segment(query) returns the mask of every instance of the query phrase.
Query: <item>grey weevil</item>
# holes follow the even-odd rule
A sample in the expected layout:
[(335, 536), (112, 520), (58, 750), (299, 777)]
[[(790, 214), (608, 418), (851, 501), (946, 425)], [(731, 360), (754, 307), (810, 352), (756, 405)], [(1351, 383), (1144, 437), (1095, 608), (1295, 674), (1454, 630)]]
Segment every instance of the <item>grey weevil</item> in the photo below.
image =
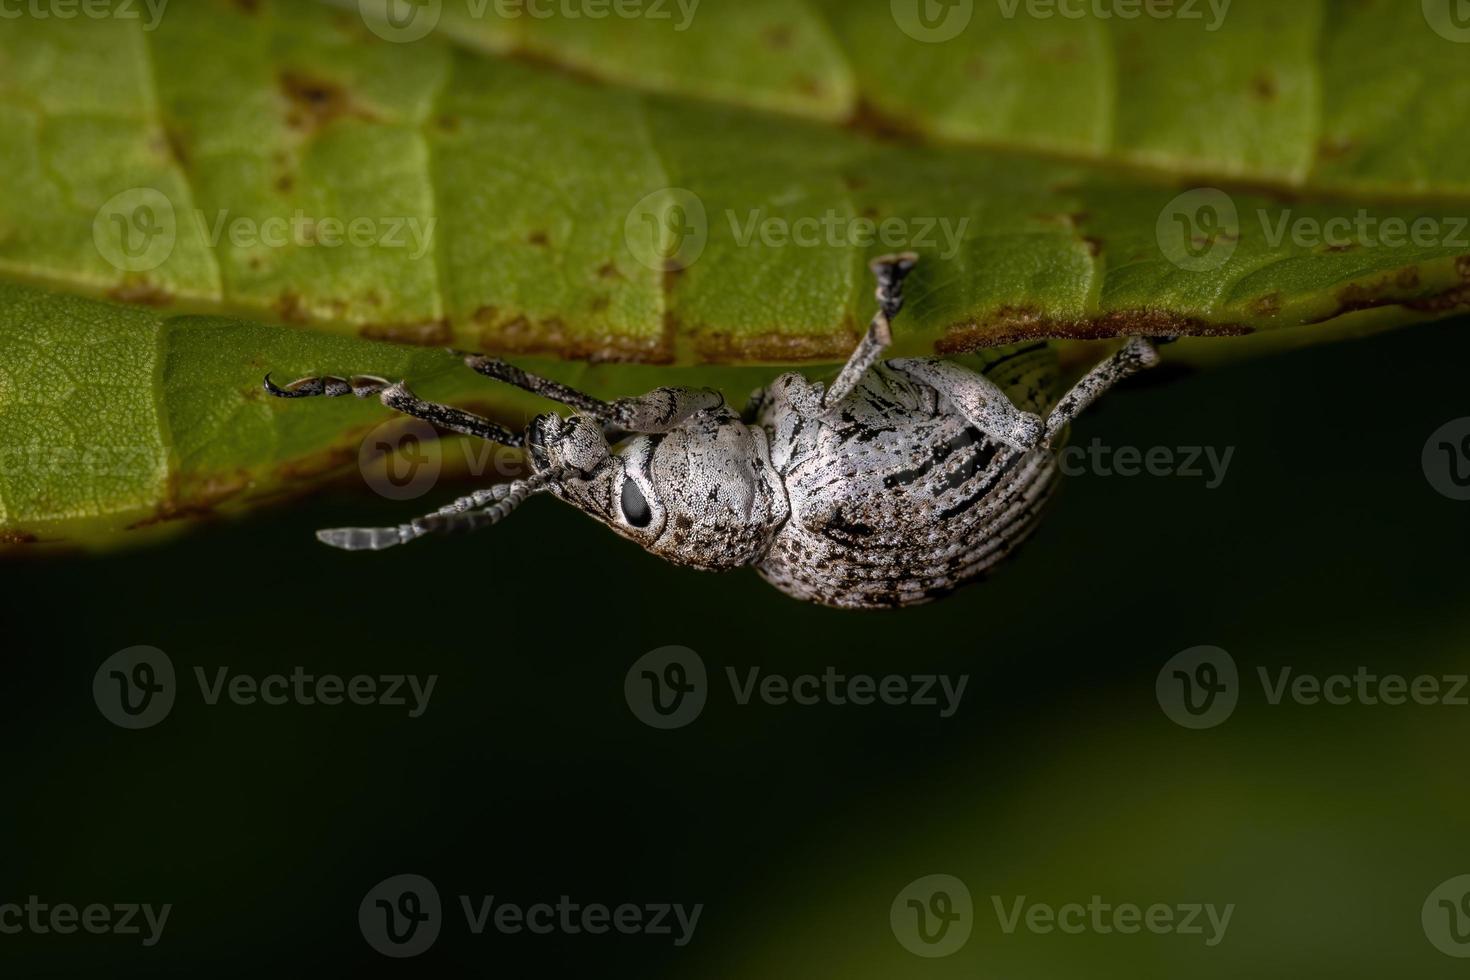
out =
[(334, 529), (317, 532), (321, 542), (346, 550), (380, 550), (435, 533), (477, 529), (500, 521), (533, 493), (550, 492), (670, 562), (710, 571), (752, 566), (777, 589), (803, 600), (849, 608), (903, 607), (932, 600), (975, 578), (1005, 557), (1034, 527), (1057, 478), (1056, 448), (1070, 422), (1112, 385), (1160, 360), (1152, 340), (1136, 336), (1090, 371), (1047, 411), (1055, 356), (1044, 343), (1010, 353), (979, 371), (938, 358), (881, 360), (903, 302), (902, 285), (918, 258), (908, 252), (874, 260), (879, 309), (853, 355), (829, 386), (787, 372), (753, 395), (744, 415), (732, 411), (718, 391), (673, 386), (608, 403), (488, 356), (465, 355), (465, 363), (478, 373), (557, 401), (575, 413), (538, 415), (521, 435), (461, 409), (420, 401), (404, 384), (370, 376), (305, 378), (279, 388), (266, 377), (265, 390), (278, 397), (378, 396), (388, 408), (456, 432), (527, 450), (530, 477), (478, 491), (399, 527)]

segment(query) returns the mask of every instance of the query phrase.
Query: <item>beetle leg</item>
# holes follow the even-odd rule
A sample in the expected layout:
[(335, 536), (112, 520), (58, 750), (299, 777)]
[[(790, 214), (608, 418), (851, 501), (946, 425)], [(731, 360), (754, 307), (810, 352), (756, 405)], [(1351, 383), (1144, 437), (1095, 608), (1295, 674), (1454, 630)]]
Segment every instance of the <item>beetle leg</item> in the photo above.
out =
[(607, 418), (612, 408), (609, 404), (561, 383), (532, 374), (498, 358), (474, 354), (464, 354), (465, 365), (482, 375), (514, 386), (599, 418)]
[(614, 435), (620, 430), (627, 433), (661, 433), (670, 431), (692, 416), (705, 411), (715, 411), (726, 404), (723, 395), (712, 388), (661, 387), (640, 396), (620, 399), (610, 405), (610, 413), (607, 420)]
[(1063, 430), (1106, 391), (1128, 377), (1159, 363), (1160, 358), (1154, 341), (1143, 337), (1131, 337), (1120, 349), (1098, 364), (1073, 386), (1052, 410), (1046, 421), (1045, 444), (1050, 448), (1060, 436)]
[(1041, 442), (1045, 425), (1040, 417), (1016, 408), (1002, 389), (986, 376), (963, 365), (949, 361), (926, 359), (900, 359), (889, 362), (889, 367), (933, 388), (953, 405), (955, 410), (973, 426), (989, 437), (1023, 453), (1035, 449)]
[(838, 376), (829, 387), (823, 399), (822, 408), (830, 413), (855, 389), (866, 374), (881, 358), (892, 341), (891, 323), (903, 307), (902, 283), (917, 263), (918, 255), (910, 252), (876, 258), (869, 265), (877, 280), (877, 296), (879, 307), (866, 334)]
[(265, 390), (276, 397), (287, 398), (314, 397), (337, 397), (349, 394), (362, 398), (377, 396), (384, 405), (394, 410), (451, 431), (484, 439), (510, 447), (521, 447), (525, 441), (522, 436), (480, 416), (449, 406), (423, 401), (413, 394), (404, 383), (391, 383), (384, 379), (368, 376), (354, 376), (350, 380), (332, 376), (303, 378), (281, 387), (274, 384), (268, 374), (264, 382)]

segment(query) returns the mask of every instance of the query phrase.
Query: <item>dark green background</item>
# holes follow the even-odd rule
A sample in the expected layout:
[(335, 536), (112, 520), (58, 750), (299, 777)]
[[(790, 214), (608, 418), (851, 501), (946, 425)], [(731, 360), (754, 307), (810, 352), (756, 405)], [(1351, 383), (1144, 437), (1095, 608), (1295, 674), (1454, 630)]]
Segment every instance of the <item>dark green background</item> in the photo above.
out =
[[(492, 532), (375, 555), (336, 554), (311, 541), (314, 527), (395, 522), (454, 492), (397, 505), (352, 485), (132, 553), (3, 562), (7, 805), (1, 810), (0, 901), (174, 903), (158, 947), (119, 937), (0, 936), (3, 975), (344, 976), (367, 972), (714, 977), (1452, 977), (1468, 968), (1431, 947), (1418, 923), (1422, 901), (1441, 880), (1470, 871), (1466, 781), (1470, 708), (1267, 705), (1254, 668), (1431, 673), (1467, 671), (1470, 506), (1437, 495), (1420, 469), (1421, 446), (1442, 423), (1469, 414), (1470, 323), (1460, 320), (1118, 391), (1074, 429), (1075, 443), (1237, 447), (1224, 487), (1211, 493), (1198, 480), (1080, 476), (1067, 482), (1036, 539), (990, 581), (929, 607), (881, 615), (800, 606), (746, 573), (715, 577), (668, 567), (552, 500), (539, 498)], [(776, 670), (971, 674), (961, 711), (946, 721), (929, 708), (735, 706), (722, 679), (725, 665)], [(191, 679), (195, 664), (260, 674), (300, 665), (319, 673), (438, 673), (438, 686), (423, 718), (379, 707), (205, 707)], [(465, 893), (518, 901), (705, 903), (694, 941), (682, 950), (657, 937), (468, 936), (454, 896)], [(989, 894), (1043, 901), (1235, 902), (1225, 942), (1208, 950), (1197, 937), (1000, 934)], [(450, 908), (439, 943), (420, 960), (390, 962), (368, 948), (355, 923), (359, 900), (379, 879), (406, 871), (432, 878)], [(623, 675), (641, 653), (669, 643), (696, 649), (716, 680), (709, 707), (690, 728), (662, 733), (639, 724), (623, 701)], [(913, 958), (890, 934), (887, 905), (909, 880), (941, 871), (964, 878), (976, 898), (977, 928), (967, 948), (945, 961)], [(1155, 674), (1173, 653), (1201, 643), (1229, 649), (1245, 677), (1241, 706), (1223, 727), (1195, 733), (1171, 724), (1154, 701)], [(135, 733), (112, 727), (92, 703), (92, 674), (110, 653), (138, 643), (165, 649), (184, 679), (178, 705), (159, 727)]]

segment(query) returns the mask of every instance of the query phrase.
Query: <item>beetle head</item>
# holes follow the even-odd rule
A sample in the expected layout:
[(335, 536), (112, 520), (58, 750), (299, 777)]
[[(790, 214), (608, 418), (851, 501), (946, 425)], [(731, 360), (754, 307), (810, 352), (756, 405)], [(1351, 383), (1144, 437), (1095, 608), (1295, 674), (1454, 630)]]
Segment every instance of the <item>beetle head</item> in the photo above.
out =
[(785, 497), (766, 458), (764, 435), (735, 419), (699, 414), (666, 433), (635, 435), (610, 447), (600, 424), (590, 416), (574, 415), (566, 419), (550, 414), (537, 417), (529, 428), (527, 443), (534, 471), (556, 475), (548, 481), (548, 490), (647, 550), (675, 563), (709, 569), (735, 568), (752, 562), (765, 552), (776, 529), (787, 514)]

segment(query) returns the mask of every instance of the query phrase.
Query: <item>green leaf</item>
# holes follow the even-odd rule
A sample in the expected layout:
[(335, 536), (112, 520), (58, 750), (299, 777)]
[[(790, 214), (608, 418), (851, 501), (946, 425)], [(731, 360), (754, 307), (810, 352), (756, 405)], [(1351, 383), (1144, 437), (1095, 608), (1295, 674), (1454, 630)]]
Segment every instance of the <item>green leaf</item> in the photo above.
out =
[(515, 424), (545, 406), (488, 387), (444, 354), (372, 342), (387, 339), (562, 359), (641, 362), (655, 367), (537, 363), (539, 369), (613, 395), (680, 380), (725, 385), (736, 402), (777, 368), (717, 369), (714, 364), (832, 363), (846, 356), (872, 310), (868, 257), (905, 246), (922, 253), (893, 353), (953, 353), (1040, 336), (1078, 340), (1141, 332), (1258, 336), (1176, 346), (1171, 358), (1198, 362), (1442, 316), (1470, 304), (1470, 143), (1461, 136), (1470, 97), (1466, 39), (1413, 5), (1371, 0), (1275, 3), (1235, 0), (1219, 25), (1182, 19), (1031, 16), (1029, 0), (951, 5), (968, 16), (955, 36), (935, 43), (904, 2), (649, 1), (644, 17), (541, 18), (515, 0), (425, 0), (436, 32), (406, 44), (366, 5), (197, 0), (167, 7), (162, 18), (11, 19), (0, 34), (0, 159), (11, 182), (0, 208), (0, 410), (0, 526), (10, 538), (95, 538), (141, 522), (257, 499), (316, 479), (350, 459), (384, 410), (355, 401), (268, 403), (258, 389), (262, 374), (375, 373), (411, 379), (424, 396), (475, 404)]
[[(465, 403), (518, 427), (553, 405), (476, 375), (449, 353), (218, 317), (172, 316), (14, 285), (0, 285), (0, 540), (108, 542), (114, 532), (217, 508), (229, 509), (316, 482), (377, 449), (365, 436), (391, 417), (374, 399), (284, 401), (267, 396), (260, 383), (268, 371), (283, 379), (342, 370), (414, 379), (414, 390), (426, 398)], [(651, 388), (666, 374), (659, 368), (532, 361), (527, 366), (604, 395), (630, 384)], [(717, 369), (709, 380), (733, 390), (754, 389), (770, 375), (762, 369)], [(489, 470), (498, 461), (477, 445), (456, 469)]]

